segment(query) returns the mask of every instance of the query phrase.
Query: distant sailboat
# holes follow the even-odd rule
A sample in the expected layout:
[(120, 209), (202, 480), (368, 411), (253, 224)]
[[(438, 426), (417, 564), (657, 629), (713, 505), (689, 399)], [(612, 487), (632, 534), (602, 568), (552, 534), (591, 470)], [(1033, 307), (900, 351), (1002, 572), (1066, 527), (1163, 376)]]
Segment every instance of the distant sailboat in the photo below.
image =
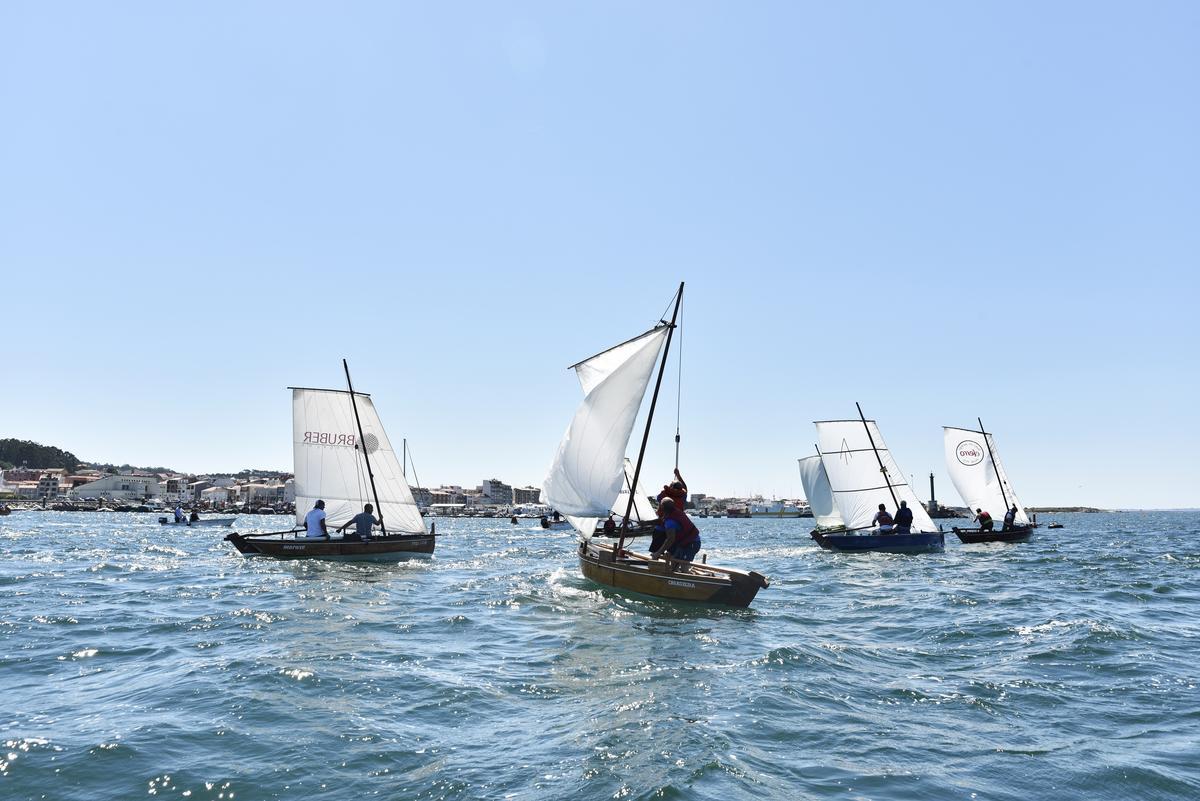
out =
[(1016, 512), (1012, 526), (1006, 529), (986, 531), (976, 528), (953, 528), (955, 533), (963, 543), (994, 542), (1028, 542), (1037, 524), (1032, 523), (1019, 501), (997, 456), (992, 434), (985, 432), (980, 419), (980, 430), (975, 430), (944, 426), (945, 461), (952, 481), (972, 514), (978, 509), (988, 512), (994, 520), (1001, 520), (1014, 505)]
[(304, 517), (319, 499), (325, 501), (326, 521), (330, 533), (362, 511), (365, 501), (372, 500), (381, 532), (366, 540), (295, 536), (295, 531), (266, 535), (231, 534), (226, 537), (242, 554), (291, 559), (314, 558), (354, 561), (392, 561), (416, 554), (431, 554), (435, 547), (435, 533), (427, 531), (400, 464), (369, 395), (353, 391), (347, 364), (343, 361), (349, 391), (325, 389), (293, 388), (293, 440), (297, 525), (303, 525)]
[[(624, 486), (638, 488), (645, 450), (683, 292), (681, 282), (670, 322), (661, 322), (644, 333), (573, 365), (585, 394), (561, 442), (543, 487), (543, 501), (563, 513), (583, 538), (577, 551), (583, 575), (598, 584), (666, 599), (748, 606), (760, 589), (768, 585), (766, 578), (757, 573), (696, 563), (679, 563), (625, 550), (623, 536), (614, 544), (598, 543), (593, 536), (598, 520), (607, 517)], [(624, 472), (626, 447), (660, 353), (662, 357), (637, 461), (631, 478)], [(635, 498), (630, 496), (617, 527), (632, 522)]]
[(615, 531), (610, 535), (606, 535), (603, 530), (603, 522), (598, 522), (595, 532), (597, 536), (623, 536), (627, 538), (652, 535), (657, 522), (657, 514), (639, 480), (637, 491), (633, 493), (633, 506), (629, 506), (630, 490), (633, 479), (633, 465), (627, 457), (624, 462), (625, 481), (622, 483), (621, 490), (616, 500), (612, 505), (611, 511), (616, 520), (622, 520), (627, 510), (631, 511), (629, 526), (623, 531)]
[[(909, 554), (944, 551), (944, 536), (933, 523), (886, 446), (876, 423), (865, 418), (859, 407), (859, 420), (816, 421), (819, 454), (837, 513), (845, 531), (823, 532), (820, 527), (810, 534), (824, 550), (859, 552), (873, 551)], [(909, 534), (886, 532), (876, 529), (873, 520), (879, 505), (883, 504), (893, 516), (898, 509), (903, 500), (914, 515)]]

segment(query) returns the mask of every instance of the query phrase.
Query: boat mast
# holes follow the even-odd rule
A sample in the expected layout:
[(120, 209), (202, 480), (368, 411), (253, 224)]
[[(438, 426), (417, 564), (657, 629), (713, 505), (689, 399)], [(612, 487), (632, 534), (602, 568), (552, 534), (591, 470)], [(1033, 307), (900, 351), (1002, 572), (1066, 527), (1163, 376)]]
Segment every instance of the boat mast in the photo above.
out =
[(384, 522), (383, 513), (378, 497), (373, 474), (370, 464), (368, 451), (356, 403), (347, 361), (342, 359), (359, 437), (359, 442), (364, 458), (369, 478), (372, 494), (379, 517), (382, 534), (387, 537), (386, 526)]
[(672, 337), (682, 298), (685, 282), (681, 282), (677, 293), (660, 366), (641, 444), (639, 454), (631, 484), (631, 489), (626, 510), (624, 514), (615, 555), (619, 556), (623, 549), (624, 534), (628, 525), (634, 502), (634, 490), (639, 484), (640, 471), (642, 467), (644, 455), (668, 356)]
[(1010, 507), (1009, 507), (1003, 481), (1001, 478), (986, 432), (984, 429), (981, 419), (977, 417), (980, 427), (980, 432), (984, 440), (988, 450), (989, 458), (993, 465), (993, 469), (996, 475), (998, 485), (999, 485), (1004, 503), (1004, 511), (1006, 516)]
[(896, 497), (886, 468), (883, 464), (866, 421), (860, 406), (856, 401), (856, 408), (857, 406), (865, 430), (880, 467), (880, 471), (884, 478), (895, 507), (899, 510), (899, 503)]

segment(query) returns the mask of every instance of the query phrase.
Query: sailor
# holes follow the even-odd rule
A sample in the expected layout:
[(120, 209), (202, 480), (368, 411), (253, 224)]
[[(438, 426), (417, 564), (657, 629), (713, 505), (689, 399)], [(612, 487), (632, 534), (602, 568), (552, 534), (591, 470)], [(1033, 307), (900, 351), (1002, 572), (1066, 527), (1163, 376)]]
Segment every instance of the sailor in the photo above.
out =
[(687, 562), (692, 561), (701, 547), (701, 539), (699, 530), (672, 498), (664, 498), (659, 507), (665, 530), (664, 542), (657, 548), (652, 550), (652, 557), (659, 558), (663, 552), (669, 552), (674, 559)]
[(182, 508), (181, 504), (177, 504), (177, 505), (174, 511), (174, 519), (176, 523), (183, 523), (187, 522), (186, 516)]
[(907, 507), (907, 502), (902, 500), (894, 521), (893, 533), (902, 534), (910, 534), (913, 520), (913, 515), (912, 510)]
[(378, 521), (373, 515), (373, 508), (372, 504), (368, 503), (364, 505), (363, 512), (356, 515), (337, 529), (338, 532), (343, 532), (353, 524), (356, 528), (354, 536), (344, 534), (344, 539), (349, 540), (361, 540), (365, 541), (370, 539), (372, 526), (376, 525)]
[(978, 521), (980, 530), (981, 532), (986, 531), (992, 531), (994, 527), (994, 521), (989, 513), (977, 507), (975, 519), (973, 520)]
[(189, 522), (195, 522), (200, 520), (200, 516), (197, 510), (194, 507), (191, 511), (189, 518)]
[(878, 510), (871, 522), (873, 526), (877, 525), (880, 532), (891, 532), (893, 529), (893, 517), (887, 512), (885, 504), (881, 503), (878, 506)]
[(674, 472), (675, 480), (669, 484), (664, 485), (662, 491), (658, 494), (657, 499), (660, 503), (666, 498), (672, 499), (675, 503), (678, 509), (682, 510), (686, 508), (686, 500), (688, 492), (686, 484), (683, 480), (678, 468), (674, 468)]
[(1006, 531), (1015, 528), (1015, 519), (1017, 512), (1017, 507), (1015, 503), (1007, 512), (1004, 518), (1002, 530)]
[(616, 528), (616, 524), (612, 513), (611, 512), (603, 525), (603, 532), (605, 537), (611, 537), (615, 535)]
[(312, 510), (307, 513), (305, 519), (305, 525), (306, 537), (311, 538), (327, 538), (328, 534), (325, 509), (325, 502), (322, 500), (317, 500)]

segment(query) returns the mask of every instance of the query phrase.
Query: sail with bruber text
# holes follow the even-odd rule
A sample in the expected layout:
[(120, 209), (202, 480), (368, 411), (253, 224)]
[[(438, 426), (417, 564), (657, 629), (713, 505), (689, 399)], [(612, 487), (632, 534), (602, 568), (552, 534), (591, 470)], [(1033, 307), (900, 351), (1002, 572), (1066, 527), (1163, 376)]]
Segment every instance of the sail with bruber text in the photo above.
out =
[(1029, 518), (1018, 500), (999, 459), (992, 435), (973, 430), (953, 427), (944, 427), (945, 460), (950, 477), (960, 495), (973, 514), (977, 508), (986, 511), (997, 521), (1002, 520), (1010, 507), (1015, 504), (1018, 510), (1013, 522), (1019, 526), (1029, 525)]
[(627, 480), (624, 468), (626, 448), (652, 372), (669, 330), (669, 326), (661, 325), (636, 338), (581, 362), (575, 368), (585, 396), (561, 441), (550, 470), (543, 484), (542, 501), (563, 514), (580, 533), (590, 535), (600, 517), (607, 517)]
[[(352, 405), (350, 393), (344, 391), (311, 389), (293, 389), (293, 441), (297, 521), (301, 522), (318, 499), (324, 500), (328, 526), (331, 531), (362, 512), (365, 503), (373, 503), (376, 518), (381, 519), (389, 534), (426, 534), (425, 525), (405, 478), (398, 458), (391, 445), (370, 397), (363, 394), (356, 394)], [(369, 454), (378, 504), (373, 496), (363, 453)], [(361, 442), (355, 416), (355, 403), (362, 431)]]
[(936, 527), (906, 480), (906, 476), (891, 455), (874, 421), (845, 420), (817, 422), (818, 446), (837, 510), (848, 530), (870, 529), (879, 504), (883, 504), (890, 515), (895, 515), (900, 501), (904, 501), (913, 514), (912, 532), (937, 532)]
[(819, 455), (799, 459), (799, 467), (804, 491), (817, 525), (821, 528), (831, 528), (844, 525), (842, 519), (837, 510), (827, 475)]

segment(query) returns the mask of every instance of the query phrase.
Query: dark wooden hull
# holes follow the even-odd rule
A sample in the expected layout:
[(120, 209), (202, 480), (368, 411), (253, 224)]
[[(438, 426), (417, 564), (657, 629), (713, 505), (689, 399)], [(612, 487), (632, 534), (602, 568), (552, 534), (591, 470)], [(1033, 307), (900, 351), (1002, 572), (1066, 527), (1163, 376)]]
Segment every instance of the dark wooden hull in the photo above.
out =
[(1006, 531), (1002, 530), (982, 531), (978, 528), (966, 529), (956, 527), (952, 529), (962, 543), (968, 544), (994, 542), (1007, 543), (1015, 543), (1028, 542), (1033, 534), (1034, 526), (1015, 527)]
[(944, 551), (944, 536), (943, 532), (901, 534), (847, 533), (822, 532), (814, 530), (810, 534), (820, 547), (826, 550), (849, 553), (874, 552), (905, 554), (938, 553)]
[(416, 556), (433, 554), (437, 537), (433, 535), (392, 535), (376, 537), (366, 541), (361, 540), (288, 538), (244, 536), (235, 532), (225, 536), (243, 555), (266, 556), (281, 559), (298, 559), (311, 558), (346, 561), (396, 561)]
[(614, 544), (585, 542), (579, 546), (580, 567), (584, 576), (598, 584), (615, 589), (663, 599), (740, 607), (748, 607), (760, 589), (770, 586), (768, 579), (761, 574), (694, 563), (685, 570), (675, 569), (665, 560), (654, 560), (647, 555), (624, 551), (620, 559), (614, 559)]

